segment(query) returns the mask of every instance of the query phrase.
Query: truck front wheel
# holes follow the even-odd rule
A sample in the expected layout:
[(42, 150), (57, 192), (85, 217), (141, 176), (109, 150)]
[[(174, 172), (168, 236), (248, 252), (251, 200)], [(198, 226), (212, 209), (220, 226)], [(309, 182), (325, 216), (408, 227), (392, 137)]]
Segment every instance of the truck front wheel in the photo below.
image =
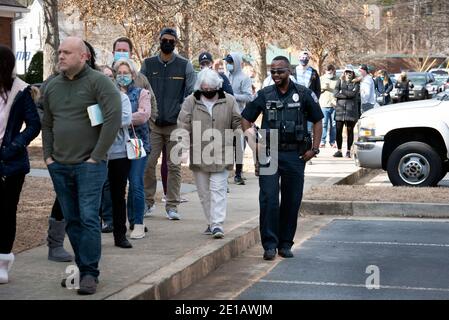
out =
[(434, 150), (432, 147), (425, 143), (419, 142), (408, 142), (399, 146), (393, 151), (388, 160), (387, 166), (387, 170), (390, 181), (395, 186), (415, 186), (420, 187), (433, 186), (437, 185), (440, 180), (443, 171), (441, 158)]

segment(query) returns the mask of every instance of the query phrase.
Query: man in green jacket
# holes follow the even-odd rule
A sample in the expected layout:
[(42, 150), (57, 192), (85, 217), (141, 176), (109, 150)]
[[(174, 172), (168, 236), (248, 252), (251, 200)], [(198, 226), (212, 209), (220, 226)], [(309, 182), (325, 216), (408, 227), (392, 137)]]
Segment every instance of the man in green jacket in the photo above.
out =
[[(44, 112), (42, 123), (42, 131), (44, 158), (47, 165), (67, 224), (66, 230), (75, 254), (75, 260), (80, 272), (79, 294), (92, 294), (96, 292), (99, 273), (98, 266), (101, 254), (101, 228), (98, 216), (101, 199), (101, 193), (107, 174), (107, 152), (114, 141), (121, 124), (121, 100), (119, 91), (105, 75), (90, 68), (86, 63), (88, 59), (84, 42), (78, 37), (68, 37), (61, 44), (58, 51), (60, 74), (50, 81), (45, 91), (43, 100)], [(90, 106), (98, 104), (102, 117), (101, 125), (92, 126), (87, 109)], [(79, 284), (66, 281), (61, 285), (76, 288)]]

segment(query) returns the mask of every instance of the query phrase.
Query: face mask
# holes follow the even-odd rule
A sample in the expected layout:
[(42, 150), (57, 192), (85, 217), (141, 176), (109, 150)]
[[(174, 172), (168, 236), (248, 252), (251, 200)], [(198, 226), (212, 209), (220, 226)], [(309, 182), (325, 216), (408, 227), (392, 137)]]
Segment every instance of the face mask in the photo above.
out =
[(307, 59), (301, 59), (300, 61), (301, 65), (305, 66), (308, 65), (309, 61), (309, 59), (305, 58)]
[(118, 61), (119, 59), (124, 58), (129, 59), (129, 52), (115, 52), (114, 55), (114, 61)]
[(332, 79), (334, 75), (332, 74), (334, 73), (326, 73), (325, 75), (328, 79)]
[(128, 74), (129, 75), (117, 75), (116, 78), (117, 84), (122, 87), (126, 87), (130, 85), (132, 81), (132, 76)]
[(173, 52), (175, 48), (175, 44), (173, 44), (169, 42), (161, 42), (161, 43), (160, 47), (162, 52), (165, 54), (169, 54)]
[(226, 67), (229, 72), (233, 72), (234, 70), (234, 66), (231, 64), (227, 64)]
[(214, 91), (200, 91), (203, 96), (207, 99), (211, 99), (214, 98), (217, 93), (217, 90), (212, 90)]

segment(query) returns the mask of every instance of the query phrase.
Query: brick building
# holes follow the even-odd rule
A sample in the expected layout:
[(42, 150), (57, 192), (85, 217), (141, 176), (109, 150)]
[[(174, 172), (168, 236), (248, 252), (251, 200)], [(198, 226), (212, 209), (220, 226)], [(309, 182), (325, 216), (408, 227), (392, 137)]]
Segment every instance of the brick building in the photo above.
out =
[(15, 0), (0, 0), (0, 43), (9, 47), (14, 51), (14, 23), (16, 18), (20, 17), (21, 13), (28, 12), (28, 9)]

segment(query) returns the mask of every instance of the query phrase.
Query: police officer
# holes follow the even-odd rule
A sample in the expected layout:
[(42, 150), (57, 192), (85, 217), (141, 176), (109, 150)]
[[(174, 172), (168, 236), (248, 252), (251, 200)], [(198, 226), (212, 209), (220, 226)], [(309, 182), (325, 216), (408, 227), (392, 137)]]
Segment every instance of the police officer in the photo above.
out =
[[(270, 141), (272, 150), (273, 143), (277, 142), (277, 166), (272, 174), (264, 174), (261, 169), (259, 179), (260, 193), (259, 197), (260, 207), (260, 229), (262, 244), (265, 251), (263, 256), (264, 260), (272, 260), (276, 257), (277, 249), (280, 256), (286, 258), (293, 258), (291, 249), (297, 226), (297, 220), (303, 192), (305, 163), (319, 153), (320, 138), (322, 134), (322, 121), (323, 115), (316, 96), (311, 90), (290, 80), (291, 68), (289, 60), (283, 56), (279, 56), (273, 59), (271, 66), (271, 73), (274, 84), (259, 91), (256, 99), (248, 104), (242, 114), (242, 128), (254, 153), (256, 149), (256, 135), (251, 123), (256, 121), (259, 115), (263, 113), (262, 129), (278, 132), (278, 141)], [(313, 122), (313, 142), (307, 129), (307, 121)], [(281, 192), (281, 202), (279, 205), (279, 192)], [(279, 188), (279, 178), (281, 178), (281, 183)]]

